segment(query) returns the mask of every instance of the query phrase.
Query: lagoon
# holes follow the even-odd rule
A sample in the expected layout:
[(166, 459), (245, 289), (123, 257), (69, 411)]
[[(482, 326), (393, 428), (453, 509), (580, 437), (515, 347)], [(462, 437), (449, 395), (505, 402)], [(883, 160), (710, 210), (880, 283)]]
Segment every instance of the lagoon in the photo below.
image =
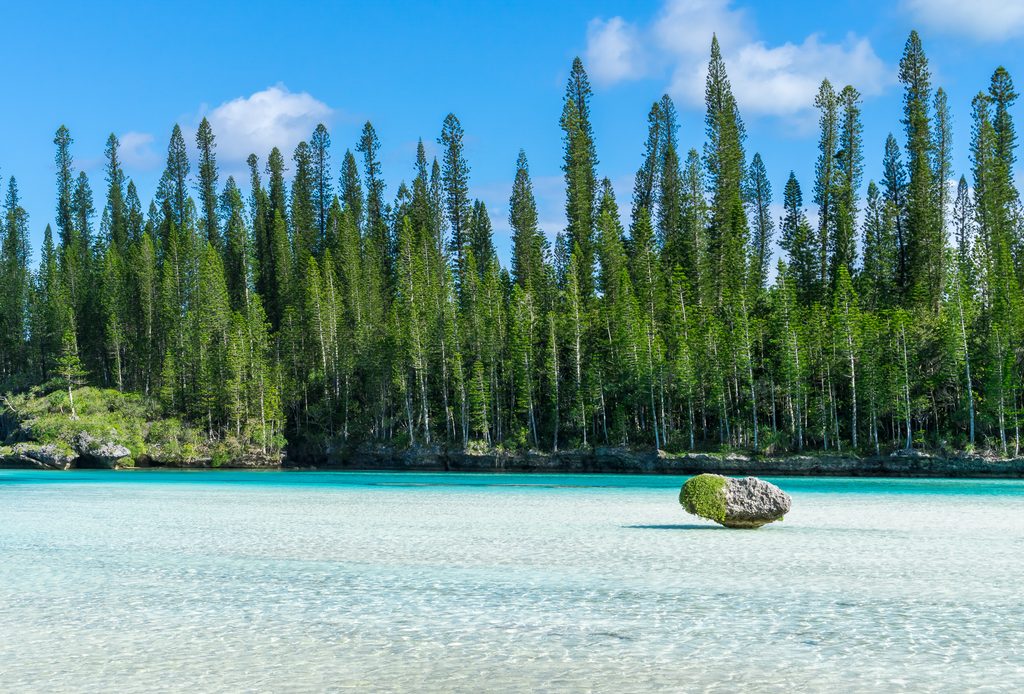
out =
[(727, 530), (683, 513), (675, 499), (683, 477), (588, 475), (141, 470), (137, 471), (0, 471), (0, 691), (392, 691), (923, 691), (1011, 691), (1024, 689), (1024, 481), (768, 478), (793, 496), (793, 510), (784, 521), (755, 531)]

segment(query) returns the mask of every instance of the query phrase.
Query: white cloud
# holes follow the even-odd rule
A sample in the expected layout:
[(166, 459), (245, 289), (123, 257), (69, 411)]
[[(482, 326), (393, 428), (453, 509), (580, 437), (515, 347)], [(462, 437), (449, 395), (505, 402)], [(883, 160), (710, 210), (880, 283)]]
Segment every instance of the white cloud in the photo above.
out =
[(979, 40), (1005, 40), (1012, 37), (1024, 35), (1024, 2), (1018, 0), (904, 0), (903, 7), (919, 22), (933, 29), (961, 35), (966, 35)]
[[(629, 25), (620, 17), (597, 25), (593, 19), (588, 30), (587, 58), (599, 56), (604, 63), (598, 70), (605, 82), (613, 82), (649, 76), (653, 70), (643, 70), (638, 57), (645, 54), (650, 65), (659, 64), (671, 73), (668, 89), (673, 96), (692, 106), (703, 105), (707, 58), (713, 33), (718, 36), (734, 92), (743, 114), (798, 117), (813, 108), (813, 99), (821, 80), (827, 77), (839, 88), (850, 83), (867, 96), (878, 94), (894, 81), (893, 73), (876, 54), (868, 39), (849, 34), (842, 42), (830, 43), (813, 33), (801, 42), (771, 46), (757, 39), (745, 12), (732, 6), (732, 0), (667, 0), (657, 16), (646, 28)], [(614, 49), (599, 50), (603, 44), (611, 44)]]
[[(851, 83), (865, 96), (879, 95), (893, 80), (892, 73), (876, 54), (867, 39), (850, 34), (842, 43), (823, 43), (817, 35), (811, 35), (800, 44), (787, 43), (771, 48), (763, 42), (750, 42), (725, 55), (730, 81), (742, 111), (778, 116), (791, 116), (811, 108), (822, 79), (827, 77), (838, 90)], [(670, 90), (694, 105), (703, 103), (707, 62), (702, 60), (700, 70), (676, 69)]]
[(592, 19), (588, 25), (586, 57), (589, 73), (597, 82), (612, 83), (627, 79), (634, 79), (643, 76), (645, 72), (645, 61), (642, 55), (642, 45), (640, 35), (636, 27), (619, 17), (614, 17), (606, 21), (599, 18)]
[(147, 170), (154, 168), (160, 163), (160, 158), (153, 148), (154, 136), (150, 133), (131, 131), (119, 136), (120, 147), (119, 152), (122, 164), (129, 168)]
[(282, 83), (261, 91), (223, 103), (206, 114), (217, 140), (217, 153), (220, 160), (228, 162), (242, 162), (251, 153), (255, 153), (263, 160), (275, 145), (288, 157), (299, 142), (309, 137), (318, 123), (330, 119), (333, 109), (306, 92), (292, 93)]
[(706, 57), (710, 46), (712, 34), (716, 34), (723, 45), (736, 46), (749, 41), (752, 32), (745, 11), (731, 7), (732, 0), (667, 0), (651, 29), (654, 41), (664, 50), (681, 57), (690, 58), (695, 56)]

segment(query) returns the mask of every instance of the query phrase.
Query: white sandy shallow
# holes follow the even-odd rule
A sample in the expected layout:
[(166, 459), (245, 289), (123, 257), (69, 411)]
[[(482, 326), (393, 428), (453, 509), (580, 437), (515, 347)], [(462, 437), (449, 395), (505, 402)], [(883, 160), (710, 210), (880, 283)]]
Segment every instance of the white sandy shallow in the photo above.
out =
[(756, 531), (730, 531), (683, 514), (675, 499), (681, 479), (624, 477), (283, 473), (68, 473), (0, 472), (0, 691), (312, 691), (354, 688), (378, 691), (865, 691), (1010, 691), (1024, 689), (1024, 482), (773, 480), (793, 495), (793, 511), (784, 521)]

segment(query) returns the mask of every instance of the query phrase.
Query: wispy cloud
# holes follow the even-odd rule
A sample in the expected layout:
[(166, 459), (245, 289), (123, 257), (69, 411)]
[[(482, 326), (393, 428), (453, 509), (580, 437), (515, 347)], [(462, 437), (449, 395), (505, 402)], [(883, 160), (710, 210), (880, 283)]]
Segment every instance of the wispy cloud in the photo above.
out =
[(586, 55), (595, 80), (607, 84), (629, 80), (668, 76), (668, 92), (687, 105), (698, 106), (703, 103), (707, 58), (712, 34), (718, 34), (734, 91), (744, 114), (786, 117), (805, 115), (813, 106), (814, 95), (822, 79), (827, 77), (838, 86), (852, 84), (866, 96), (879, 94), (895, 81), (894, 72), (877, 55), (868, 39), (850, 33), (840, 42), (828, 42), (817, 34), (808, 35), (801, 43), (786, 43), (772, 46), (756, 38), (756, 32), (744, 10), (733, 6), (732, 0), (666, 0), (657, 16), (648, 23), (633, 23), (621, 17), (592, 20), (589, 25)]
[(643, 77), (647, 69), (639, 30), (619, 16), (606, 20), (596, 17), (588, 23), (586, 58), (589, 71), (599, 82), (610, 83)]
[(917, 22), (932, 29), (958, 35), (967, 36), (980, 40), (995, 40), (1000, 41), (1024, 35), (1024, 4), (1019, 0), (972, 0), (968, 2), (961, 0), (904, 0), (903, 6)]
[(134, 131), (130, 131), (119, 136), (120, 147), (119, 152), (122, 164), (129, 168), (139, 170), (150, 170), (158, 166), (161, 160), (159, 156), (153, 148), (154, 134)]

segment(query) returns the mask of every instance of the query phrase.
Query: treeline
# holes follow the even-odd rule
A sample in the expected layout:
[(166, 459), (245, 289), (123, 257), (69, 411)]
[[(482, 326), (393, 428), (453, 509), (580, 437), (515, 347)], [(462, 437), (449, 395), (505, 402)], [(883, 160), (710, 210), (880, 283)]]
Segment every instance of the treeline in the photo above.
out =
[[(1010, 110), (1017, 96), (1003, 67), (973, 100), (971, 171), (952, 186), (952, 129), (945, 91), (933, 88), (918, 34), (911, 33), (899, 66), (904, 95), (900, 140), (890, 134), (884, 145), (884, 166), (861, 199), (864, 176), (860, 94), (822, 82), (815, 104), (820, 114), (820, 149), (808, 196), (791, 172), (783, 190), (784, 216), (775, 220), (767, 166), (758, 153), (748, 159), (745, 131), (717, 42), (711, 42), (703, 149), (681, 149), (676, 109), (667, 95), (653, 104), (626, 228), (609, 180), (599, 178), (589, 82), (580, 59), (573, 62), (562, 109), (567, 226), (551, 245), (540, 228), (527, 159), (520, 151), (507, 215), (512, 231), (512, 267), (498, 264), (487, 208), (472, 196), (460, 120), (449, 114), (438, 138), (440, 158), (429, 161), (421, 141), (410, 177), (388, 203), (372, 124), (335, 169), (328, 130), (322, 125), (286, 159), (276, 148), (265, 161), (249, 156), (250, 181), (219, 183), (214, 134), (205, 118), (197, 131), (194, 172), (180, 128), (173, 128), (160, 187), (146, 211), (120, 163), (116, 136), (107, 141), (105, 195), (99, 216), (88, 176), (74, 171), (69, 131), (57, 130), (57, 235), (47, 226), (38, 270), (29, 269), (28, 224), (13, 177), (7, 187), (0, 259), (0, 376), (9, 389), (54, 382), (70, 390), (84, 382), (159, 396), (167, 413), (202, 423), (211, 437), (272, 449), (289, 442), (323, 446), (366, 441), (461, 446), (477, 443), (550, 449), (614, 443), (680, 450), (730, 446), (761, 451), (820, 449), (877, 452), (899, 447), (987, 447), (1003, 454), (1018, 453), (1022, 399), (1024, 226), (1013, 176), (1016, 141)], [(785, 258), (772, 267), (776, 242)]]

